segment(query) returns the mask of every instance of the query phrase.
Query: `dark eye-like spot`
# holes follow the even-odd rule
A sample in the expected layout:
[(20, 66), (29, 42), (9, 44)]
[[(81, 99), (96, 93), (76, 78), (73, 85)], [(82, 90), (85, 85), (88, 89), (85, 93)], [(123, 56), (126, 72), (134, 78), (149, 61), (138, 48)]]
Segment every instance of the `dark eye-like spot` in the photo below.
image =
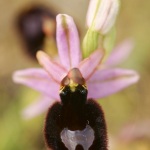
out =
[(80, 93), (84, 95), (87, 94), (87, 90), (86, 89), (82, 89), (81, 88)]
[(66, 96), (67, 95), (67, 91), (61, 91), (60, 94), (60, 96)]

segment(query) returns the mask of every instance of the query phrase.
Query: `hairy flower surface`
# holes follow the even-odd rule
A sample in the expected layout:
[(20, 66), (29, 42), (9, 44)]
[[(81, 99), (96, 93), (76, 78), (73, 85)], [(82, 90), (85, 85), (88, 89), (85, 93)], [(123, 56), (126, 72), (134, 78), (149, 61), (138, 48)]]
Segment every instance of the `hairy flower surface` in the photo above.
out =
[(77, 29), (73, 20), (69, 15), (59, 14), (56, 19), (57, 23), (57, 44), (59, 57), (59, 61), (56, 62), (45, 53), (40, 50), (37, 54), (37, 58), (39, 62), (44, 68), (34, 68), (21, 70), (15, 72), (13, 76), (13, 80), (17, 83), (23, 84), (36, 90), (41, 93), (41, 97), (36, 102), (25, 109), (23, 113), (24, 117), (30, 118), (35, 116), (45, 111), (56, 101), (60, 101), (59, 94), (60, 83), (63, 78), (67, 75), (69, 70), (76, 67), (80, 70), (82, 74), (86, 81), (88, 90), (88, 98), (100, 99), (101, 98), (117, 92), (121, 90), (138, 81), (139, 77), (135, 71), (118, 68), (114, 68), (113, 66), (116, 65), (126, 58), (131, 48), (131, 44), (128, 40), (115, 49), (113, 51), (106, 61), (102, 63), (103, 58), (104, 54), (102, 49), (95, 50), (89, 57), (83, 60), (81, 55), (80, 44)]

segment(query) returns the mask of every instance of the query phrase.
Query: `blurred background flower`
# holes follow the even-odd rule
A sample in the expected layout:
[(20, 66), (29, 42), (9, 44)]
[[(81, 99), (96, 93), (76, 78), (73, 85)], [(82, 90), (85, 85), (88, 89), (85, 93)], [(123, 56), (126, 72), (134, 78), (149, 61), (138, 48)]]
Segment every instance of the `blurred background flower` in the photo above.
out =
[[(56, 22), (55, 24), (56, 13), (52, 9), (42, 5), (42, 4), (40, 5), (33, 5), (28, 8), (24, 7), (26, 8), (20, 12), (20, 13), (16, 19), (16, 30), (18, 30), (20, 37), (22, 40), (23, 45), (27, 51), (28, 54), (35, 58), (37, 50), (47, 49), (44, 46), (47, 38), (48, 39), (50, 43), (53, 38), (55, 41), (55, 30)], [(51, 50), (51, 54), (53, 51), (53, 47)]]
[[(32, 59), (27, 51), (25, 53), (26, 48), (22, 44), (22, 38), (20, 38), (16, 29), (16, 20), (21, 13), (34, 5), (45, 6), (49, 10), (53, 9), (54, 13), (65, 13), (72, 16), (78, 26), (82, 40), (85, 33), (85, 19), (89, 1), (84, 0), (68, 1), (62, 0), (61, 3), (57, 0), (42, 0), (34, 1), (36, 0), (18, 1), (13, 2), (9, 0), (0, 2), (0, 53), (1, 51), (0, 60), (0, 101), (1, 99), (0, 108), (0, 130), (1, 136), (0, 145), (0, 149), (5, 150), (27, 150), (25, 149), (40, 150), (45, 149), (44, 144), (42, 131), (44, 115), (37, 117), (32, 120), (28, 121), (23, 120), (20, 114), (21, 110), (39, 96), (35, 91), (22, 86), (15, 85), (11, 80), (11, 75), (13, 71), (20, 69), (38, 66), (36, 61)], [(150, 119), (150, 108), (149, 110), (150, 103), (149, 99), (150, 95), (149, 89), (150, 83), (150, 79), (149, 75), (150, 71), (149, 51), (150, 47), (149, 40), (150, 30), (149, 28), (150, 22), (149, 18), (150, 14), (149, 10), (150, 2), (147, 0), (143, 2), (134, 0), (122, 0), (120, 11), (116, 24), (117, 36), (116, 43), (119, 43), (128, 37), (132, 37), (134, 40), (135, 46), (133, 51), (129, 57), (127, 62), (124, 62), (121, 67), (136, 69), (141, 75), (140, 82), (119, 93), (103, 99), (100, 102), (104, 109), (108, 128), (111, 139), (110, 142), (111, 150), (150, 150), (150, 139), (145, 132), (142, 135), (142, 139), (136, 138), (130, 142), (121, 142), (126, 136), (119, 136), (126, 127), (126, 124), (134, 122), (134, 127), (138, 134), (137, 128), (138, 129), (144, 128), (142, 123)], [(75, 9), (78, 8), (78, 11)], [(55, 54), (55, 47), (54, 52)]]

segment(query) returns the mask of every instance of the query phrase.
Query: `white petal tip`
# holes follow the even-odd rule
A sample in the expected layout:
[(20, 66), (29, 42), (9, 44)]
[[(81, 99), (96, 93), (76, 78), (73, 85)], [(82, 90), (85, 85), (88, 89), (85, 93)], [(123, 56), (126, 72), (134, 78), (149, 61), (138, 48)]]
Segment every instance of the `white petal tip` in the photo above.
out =
[(135, 82), (135, 83), (139, 81), (140, 77), (140, 75), (136, 72), (134, 72), (133, 78), (133, 82)]
[(12, 76), (12, 80), (16, 83), (22, 83), (23, 79), (23, 75), (22, 71), (17, 71), (15, 72), (14, 72)]
[(38, 60), (39, 60), (47, 55), (46, 53), (41, 50), (37, 52), (36, 56)]
[(36, 113), (31, 111), (31, 110), (26, 109), (22, 111), (21, 116), (24, 120), (29, 120), (33, 118), (34, 118), (39, 115), (40, 113), (38, 115), (37, 111)]

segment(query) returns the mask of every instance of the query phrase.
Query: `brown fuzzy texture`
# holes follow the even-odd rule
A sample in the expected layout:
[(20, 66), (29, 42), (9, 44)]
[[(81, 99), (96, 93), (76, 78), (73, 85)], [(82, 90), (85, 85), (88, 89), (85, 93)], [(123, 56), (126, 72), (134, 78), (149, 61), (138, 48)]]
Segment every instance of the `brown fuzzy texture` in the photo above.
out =
[[(90, 99), (91, 100), (88, 100), (86, 105), (85, 108), (85, 118), (81, 118), (85, 121), (89, 121), (89, 125), (92, 127), (95, 132), (95, 139), (92, 145), (89, 150), (107, 150), (107, 136), (106, 125), (103, 112), (101, 108), (94, 100)], [(60, 138), (60, 133), (65, 126), (63, 126), (64, 114), (60, 113), (62, 112), (62, 105), (59, 103), (55, 103), (48, 111), (45, 123), (44, 133), (45, 139), (47, 146), (53, 150), (67, 150), (67, 149), (62, 142)], [(81, 124), (81, 128), (82, 127), (84, 123), (88, 123), (86, 122), (82, 122)], [(72, 126), (70, 125), (72, 127), (76, 126), (73, 123)], [(76, 148), (76, 150), (80, 150), (80, 148)], [(71, 112), (68, 112), (68, 116), (70, 113)], [(69, 121), (68, 124), (70, 124)]]
[[(93, 143), (89, 149), (90, 150), (107, 150), (107, 130), (103, 111), (101, 107), (95, 100), (91, 99), (86, 100), (87, 93), (86, 89), (84, 92), (82, 86), (79, 86), (77, 92), (76, 90), (73, 94), (69, 91), (69, 87), (65, 89), (65, 94), (60, 95), (62, 102), (62, 103), (57, 102), (51, 107), (49, 109), (46, 117), (44, 131), (45, 140), (47, 147), (53, 150), (67, 150), (67, 149), (61, 139), (60, 136), (61, 131), (65, 128), (67, 128), (70, 130), (83, 130), (86, 126), (87, 124), (90, 125), (93, 130), (94, 130), (95, 136)], [(78, 145), (77, 144), (76, 150), (83, 150), (82, 146)]]

